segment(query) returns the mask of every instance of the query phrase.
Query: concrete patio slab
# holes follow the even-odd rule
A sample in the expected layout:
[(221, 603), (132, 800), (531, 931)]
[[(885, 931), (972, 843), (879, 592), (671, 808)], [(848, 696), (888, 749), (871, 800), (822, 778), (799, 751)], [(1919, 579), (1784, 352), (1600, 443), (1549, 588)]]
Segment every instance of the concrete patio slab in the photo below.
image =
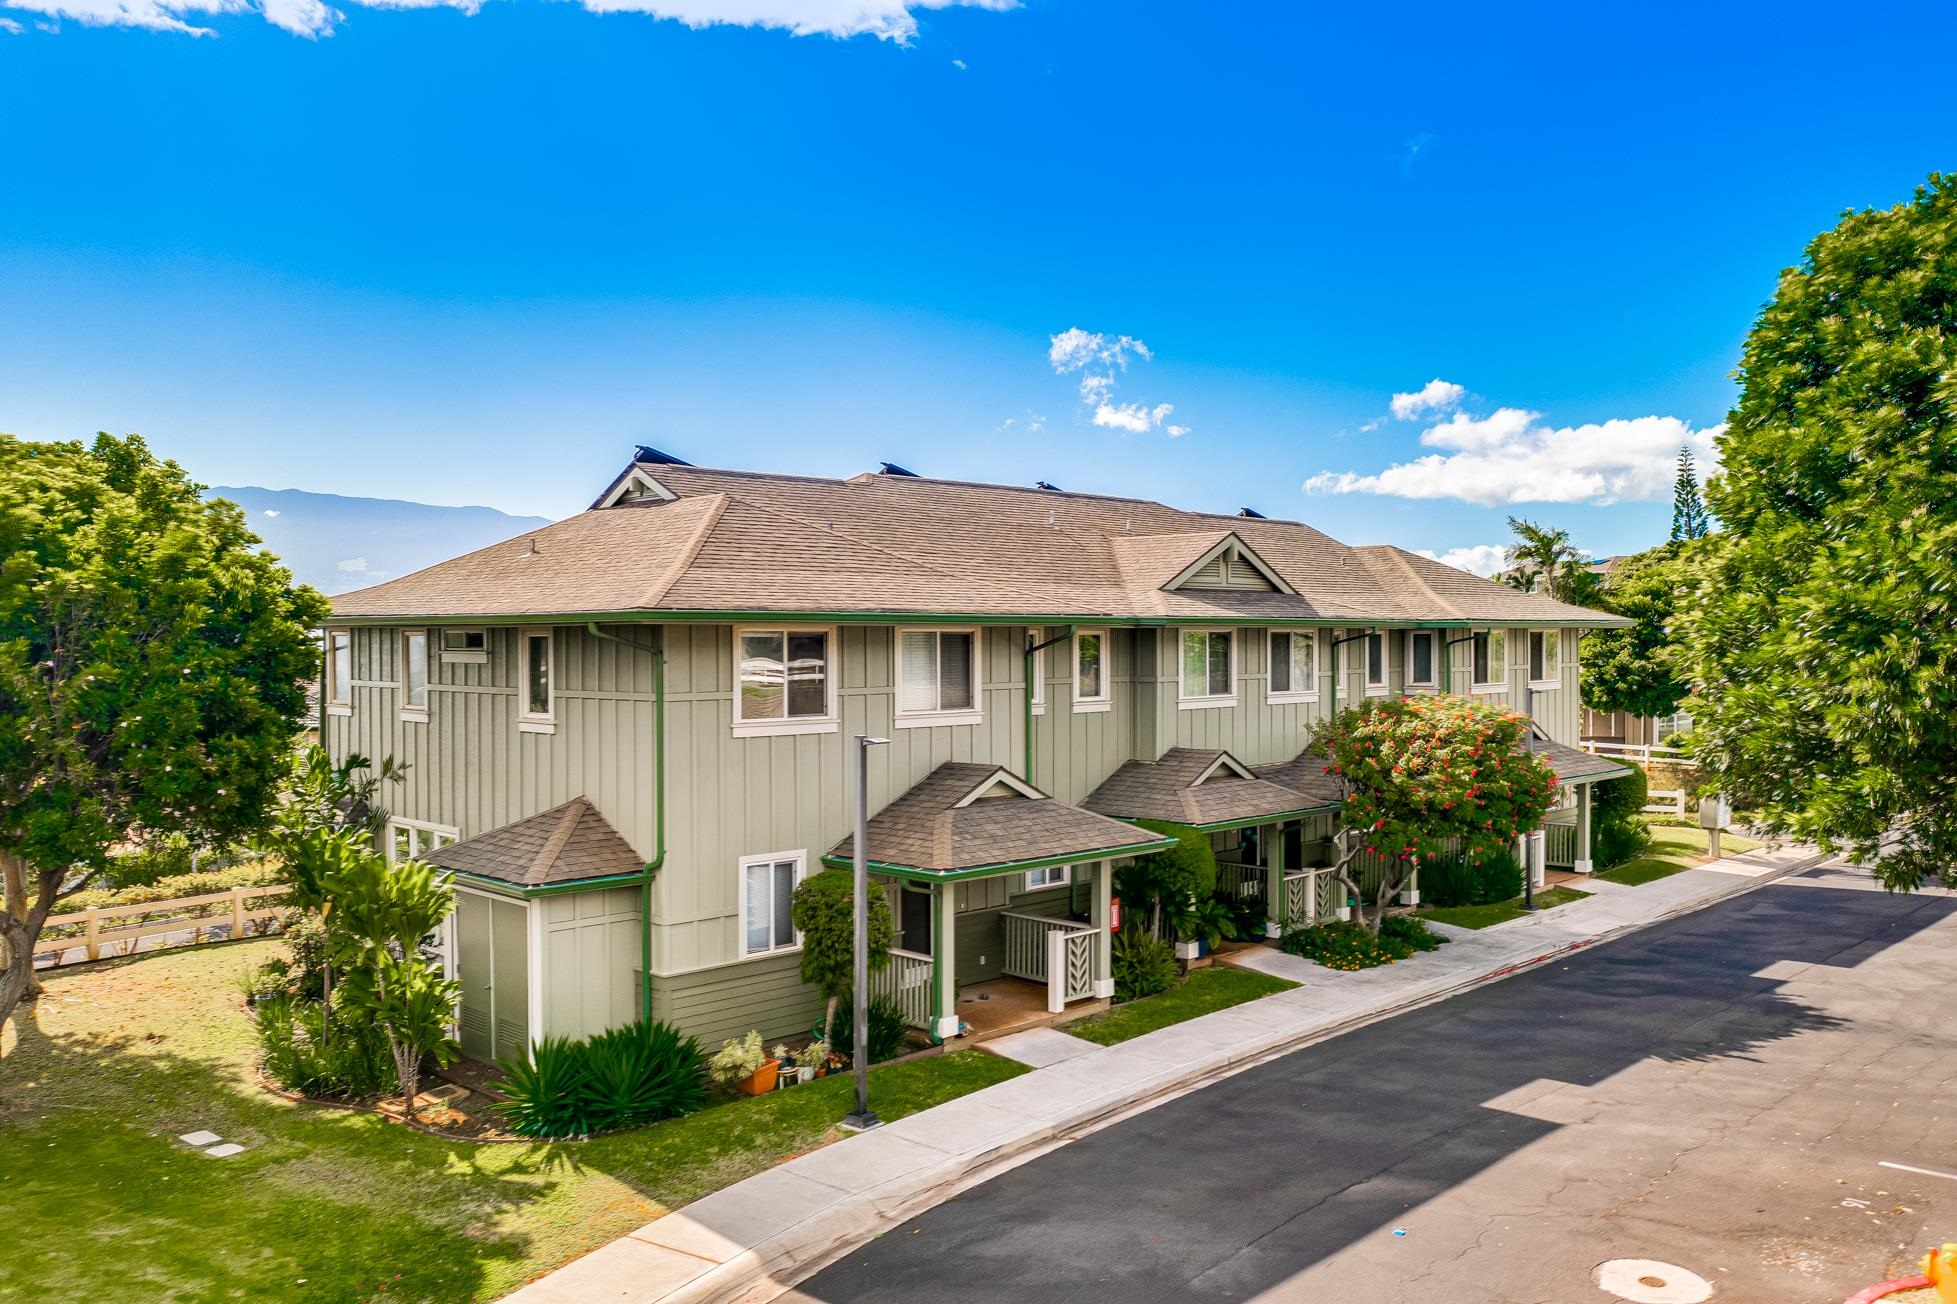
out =
[(1034, 1028), (1026, 1031), (1004, 1035), (986, 1041), (981, 1048), (989, 1052), (1038, 1068), (1044, 1068), (1099, 1049), (1098, 1045), (1053, 1028)]
[(176, 1138), (183, 1143), (200, 1149), (215, 1144), (221, 1140), (220, 1135), (207, 1130), (197, 1130), (180, 1136)]

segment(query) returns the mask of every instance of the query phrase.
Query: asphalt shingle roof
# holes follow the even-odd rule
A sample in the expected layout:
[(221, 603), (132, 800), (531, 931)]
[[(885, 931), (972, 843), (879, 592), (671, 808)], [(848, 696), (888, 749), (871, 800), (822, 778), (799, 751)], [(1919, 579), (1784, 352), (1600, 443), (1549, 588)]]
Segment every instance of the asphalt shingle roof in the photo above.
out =
[[(670, 502), (648, 497), (584, 512), (540, 530), (334, 600), (341, 618), (557, 616), (671, 612), (908, 613), (1044, 618), (1295, 620), (1395, 623), (1486, 621), (1612, 625), (1621, 619), (1514, 590), (1393, 547), (1348, 547), (1299, 522), (1190, 513), (1151, 501), (890, 475), (864, 475), (841, 480), (650, 464), (637, 468), (676, 496)], [(1232, 532), (1296, 592), (1164, 589), (1165, 584)]]
[(1090, 811), (1125, 819), (1151, 819), (1201, 827), (1262, 818), (1278, 818), (1338, 805), (1338, 795), (1322, 802), (1297, 788), (1258, 775), (1243, 777), (1247, 770), (1224, 750), (1177, 747), (1166, 752), (1157, 761), (1126, 761), (1082, 803)]
[(1547, 761), (1563, 783), (1586, 783), (1620, 778), (1629, 773), (1628, 767), (1612, 760), (1548, 738), (1536, 727), (1525, 733), (1523, 740), (1527, 748)]
[[(1009, 772), (1001, 766), (955, 762), (944, 764), (868, 819), (868, 859), (871, 863), (938, 872), (1013, 865), (1066, 858), (1097, 859), (1097, 854), (1159, 841), (1145, 830), (1059, 802), (1045, 795), (977, 796), (997, 787)], [(854, 834), (833, 847), (829, 857), (846, 860), (854, 855)]]
[(538, 887), (627, 874), (642, 870), (645, 863), (585, 797), (579, 797), (565, 804), (487, 832), (436, 849), (422, 858), (441, 868), (523, 887)]

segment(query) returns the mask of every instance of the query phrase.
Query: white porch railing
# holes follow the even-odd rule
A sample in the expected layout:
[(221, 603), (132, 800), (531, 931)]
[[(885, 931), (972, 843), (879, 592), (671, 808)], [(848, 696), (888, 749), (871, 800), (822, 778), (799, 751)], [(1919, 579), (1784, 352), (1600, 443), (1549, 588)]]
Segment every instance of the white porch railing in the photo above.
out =
[(1236, 900), (1255, 900), (1261, 902), (1265, 896), (1266, 870), (1261, 866), (1219, 860), (1217, 864), (1217, 883), (1219, 892)]
[(1333, 876), (1329, 867), (1313, 867), (1286, 872), (1283, 877), (1283, 909), (1279, 917), (1283, 928), (1307, 927), (1321, 917), (1335, 916), (1342, 902), (1338, 897), (1342, 887)]
[(1550, 866), (1573, 867), (1576, 861), (1577, 837), (1578, 830), (1574, 823), (1551, 821), (1542, 826), (1545, 837), (1545, 863)]
[(890, 964), (871, 976), (870, 989), (872, 997), (886, 997), (901, 1007), (906, 1026), (927, 1029), (931, 1027), (933, 962), (931, 956), (894, 948), (890, 951)]
[(1674, 757), (1689, 758), (1689, 754), (1681, 749), (1656, 744), (1631, 744), (1597, 740), (1581, 740), (1578, 745), (1580, 749), (1601, 756), (1625, 758), (1641, 762)]
[(1068, 1002), (1086, 997), (1092, 994), (1096, 953), (1101, 931), (1094, 926), (1065, 919), (1008, 911), (1002, 913), (1005, 946), (1003, 971), (1008, 975), (1047, 984), (1049, 1012), (1060, 1013)]

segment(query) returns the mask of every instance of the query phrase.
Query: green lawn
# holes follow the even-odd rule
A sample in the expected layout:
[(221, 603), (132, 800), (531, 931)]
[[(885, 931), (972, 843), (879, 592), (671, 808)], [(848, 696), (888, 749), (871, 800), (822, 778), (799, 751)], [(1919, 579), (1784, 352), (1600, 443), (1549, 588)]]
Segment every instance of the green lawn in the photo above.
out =
[[(205, 1300), (228, 1299), (485, 1301), (696, 1198), (829, 1141), (852, 1104), (852, 1079), (839, 1075), (633, 1132), (582, 1143), (473, 1145), (447, 1142), (362, 1114), (287, 1103), (260, 1090), (248, 1078), (253, 1039), (234, 982), (280, 943), (268, 940), (188, 949), (52, 975), (46, 997), (19, 1012), (0, 1034), (0, 1204), (7, 1211), (8, 1251), (0, 1257), (0, 1298)], [(872, 1104), (888, 1121), (1025, 1072), (1015, 1062), (973, 1050), (885, 1066), (871, 1075)], [(210, 1160), (173, 1138), (200, 1128), (247, 1145), (246, 1154)]]
[(1111, 1045), (1180, 1022), (1298, 986), (1294, 982), (1228, 966), (1216, 965), (1190, 973), (1184, 980), (1166, 992), (1127, 1003), (1065, 1027), (1065, 1032), (1104, 1045)]
[[(1486, 905), (1449, 907), (1423, 907), (1417, 912), (1424, 920), (1470, 929), (1480, 929), (1526, 916), (1523, 897)], [(1567, 888), (1548, 888), (1535, 893), (1534, 900), (1538, 909), (1552, 908), (1585, 898), (1592, 894)]]
[[(1622, 885), (1635, 886), (1661, 879), (1708, 861), (1708, 833), (1703, 828), (1660, 825), (1651, 825), (1652, 843), (1646, 854), (1617, 867), (1597, 872), (1597, 878)], [(1722, 855), (1734, 855), (1759, 848), (1763, 843), (1728, 832), (1722, 836)]]

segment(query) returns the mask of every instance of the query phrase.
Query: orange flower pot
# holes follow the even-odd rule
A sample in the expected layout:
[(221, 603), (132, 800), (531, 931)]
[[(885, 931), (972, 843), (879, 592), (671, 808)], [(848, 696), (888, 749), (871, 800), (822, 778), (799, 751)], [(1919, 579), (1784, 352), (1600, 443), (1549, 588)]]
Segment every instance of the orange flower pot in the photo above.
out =
[(771, 1059), (762, 1064), (753, 1074), (736, 1084), (739, 1091), (750, 1096), (757, 1096), (776, 1089), (779, 1075), (779, 1061)]

